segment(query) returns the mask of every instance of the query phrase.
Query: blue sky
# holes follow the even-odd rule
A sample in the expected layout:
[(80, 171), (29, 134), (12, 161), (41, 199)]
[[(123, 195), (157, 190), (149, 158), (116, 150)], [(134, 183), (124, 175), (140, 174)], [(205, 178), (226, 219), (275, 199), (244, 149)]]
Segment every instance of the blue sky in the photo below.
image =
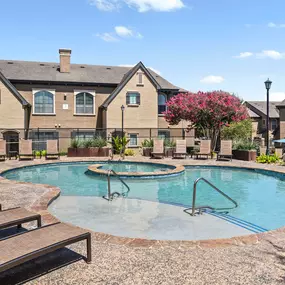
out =
[(284, 43), (285, 29), (285, 0), (279, 0), (129, 0), (1, 0), (1, 28), (0, 59), (11, 59), (59, 62), (58, 48), (72, 48), (72, 63), (81, 63), (115, 65), (133, 65), (141, 60), (147, 66), (159, 71), (166, 79), (179, 86), (191, 91), (220, 89), (232, 92), (247, 100), (265, 100), (264, 81), (269, 77), (273, 82), (271, 94), (273, 100), (285, 100), (285, 47)]

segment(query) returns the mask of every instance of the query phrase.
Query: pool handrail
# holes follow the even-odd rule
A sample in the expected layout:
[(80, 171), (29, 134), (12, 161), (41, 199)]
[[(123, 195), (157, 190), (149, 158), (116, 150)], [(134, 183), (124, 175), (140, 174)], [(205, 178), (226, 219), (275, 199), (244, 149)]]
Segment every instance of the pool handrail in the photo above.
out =
[[(107, 179), (108, 183), (108, 190), (107, 197), (105, 196), (102, 197), (107, 200), (112, 201), (115, 194), (117, 194), (119, 196), (121, 195), (125, 197), (130, 191), (130, 189), (128, 185), (125, 182), (115, 171), (111, 169), (111, 170), (108, 171)], [(112, 173), (116, 176), (127, 189), (127, 192), (121, 194), (117, 192), (115, 192), (111, 193), (111, 180), (110, 178)]]
[[(235, 206), (234, 208), (236, 208), (238, 207), (238, 203), (222, 191), (219, 189), (214, 185), (206, 179), (202, 177), (196, 179), (193, 186), (193, 192), (192, 209), (192, 216), (195, 216), (195, 212), (196, 208), (195, 209), (196, 198), (197, 186), (198, 182), (202, 180), (203, 181), (207, 183), (209, 185), (215, 190), (226, 198), (232, 202)], [(199, 208), (201, 208), (200, 206)]]

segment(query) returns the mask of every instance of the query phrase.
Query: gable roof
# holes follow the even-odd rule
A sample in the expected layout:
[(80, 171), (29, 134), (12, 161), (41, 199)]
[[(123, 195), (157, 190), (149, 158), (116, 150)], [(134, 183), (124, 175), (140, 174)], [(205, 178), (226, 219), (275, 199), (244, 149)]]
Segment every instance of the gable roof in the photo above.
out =
[[(261, 115), (266, 116), (267, 112), (266, 107), (267, 109), (267, 102), (265, 101), (247, 101), (246, 103), (248, 108), (252, 110), (253, 112), (259, 114), (261, 117)], [(274, 101), (270, 101), (269, 104), (269, 117), (272, 118), (279, 118), (279, 112), (277, 106), (280, 105), (280, 102)]]
[(17, 90), (5, 76), (0, 72), (0, 80), (5, 86), (15, 97), (23, 106), (31, 106)]
[[(36, 62), (24, 61), (4, 60), (0, 60), (0, 71), (11, 81), (49, 82), (62, 83), (70, 83), (112, 85), (116, 86), (121, 83), (122, 80), (134, 67), (114, 66), (91, 65), (81, 64), (71, 64), (71, 69), (70, 73), (61, 73), (59, 70), (59, 64), (50, 62)], [(180, 88), (174, 85), (150, 69), (146, 69), (158, 83), (162, 89), (169, 90), (179, 90)]]
[(161, 87), (149, 71), (143, 64), (144, 63), (140, 62), (135, 66), (125, 75), (120, 83), (117, 87), (104, 102), (101, 106), (105, 108), (109, 107), (108, 106), (114, 99), (118, 94), (124, 87), (128, 82), (136, 73), (137, 71), (141, 69), (146, 75), (156, 88), (157, 89), (161, 89)]

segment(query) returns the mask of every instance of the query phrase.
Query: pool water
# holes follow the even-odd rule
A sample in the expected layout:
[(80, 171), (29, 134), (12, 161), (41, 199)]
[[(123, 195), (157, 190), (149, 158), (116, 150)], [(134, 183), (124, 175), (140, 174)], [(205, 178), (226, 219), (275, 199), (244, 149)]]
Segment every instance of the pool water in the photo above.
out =
[[(204, 177), (232, 198), (237, 201), (238, 207), (229, 211), (230, 215), (258, 225), (267, 229), (275, 229), (285, 225), (285, 182), (282, 177), (275, 177), (248, 170), (214, 167), (192, 167), (186, 169), (185, 173), (177, 176), (157, 179), (127, 179), (126, 181), (131, 190), (127, 198), (133, 198), (164, 203), (177, 204), (187, 207), (191, 206), (193, 190), (193, 184), (196, 179), (200, 177)], [(46, 165), (31, 167), (10, 171), (3, 174), (6, 178), (19, 181), (47, 184), (54, 185), (60, 187), (63, 196), (87, 196), (101, 197), (107, 193), (107, 177), (94, 175), (95, 176), (86, 175), (85, 173), (91, 163), (88, 163), (60, 164)], [(232, 207), (231, 203), (218, 193), (212, 190), (208, 185), (201, 181), (197, 187), (197, 206), (202, 205), (208, 205), (214, 207)], [(125, 192), (124, 186), (114, 177), (111, 181), (112, 191)]]
[(108, 170), (113, 170), (116, 172), (148, 172), (163, 171), (176, 167), (167, 166), (169, 165), (164, 165), (145, 163), (134, 163), (110, 162), (112, 163), (108, 163), (101, 165), (103, 166), (99, 168), (101, 169)]

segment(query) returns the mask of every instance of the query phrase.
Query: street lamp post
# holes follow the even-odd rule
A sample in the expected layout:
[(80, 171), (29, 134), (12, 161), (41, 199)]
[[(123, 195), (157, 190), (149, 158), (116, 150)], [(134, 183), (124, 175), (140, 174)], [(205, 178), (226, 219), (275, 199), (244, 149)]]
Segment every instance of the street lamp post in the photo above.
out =
[(121, 138), (123, 138), (124, 128), (124, 114), (125, 106), (123, 105), (121, 106), (122, 116), (122, 125), (121, 134)]
[(272, 81), (270, 81), (269, 78), (266, 82), (265, 80), (265, 85), (267, 92), (267, 109), (266, 126), (266, 154), (268, 155), (270, 154), (269, 149), (269, 91), (271, 87)]

